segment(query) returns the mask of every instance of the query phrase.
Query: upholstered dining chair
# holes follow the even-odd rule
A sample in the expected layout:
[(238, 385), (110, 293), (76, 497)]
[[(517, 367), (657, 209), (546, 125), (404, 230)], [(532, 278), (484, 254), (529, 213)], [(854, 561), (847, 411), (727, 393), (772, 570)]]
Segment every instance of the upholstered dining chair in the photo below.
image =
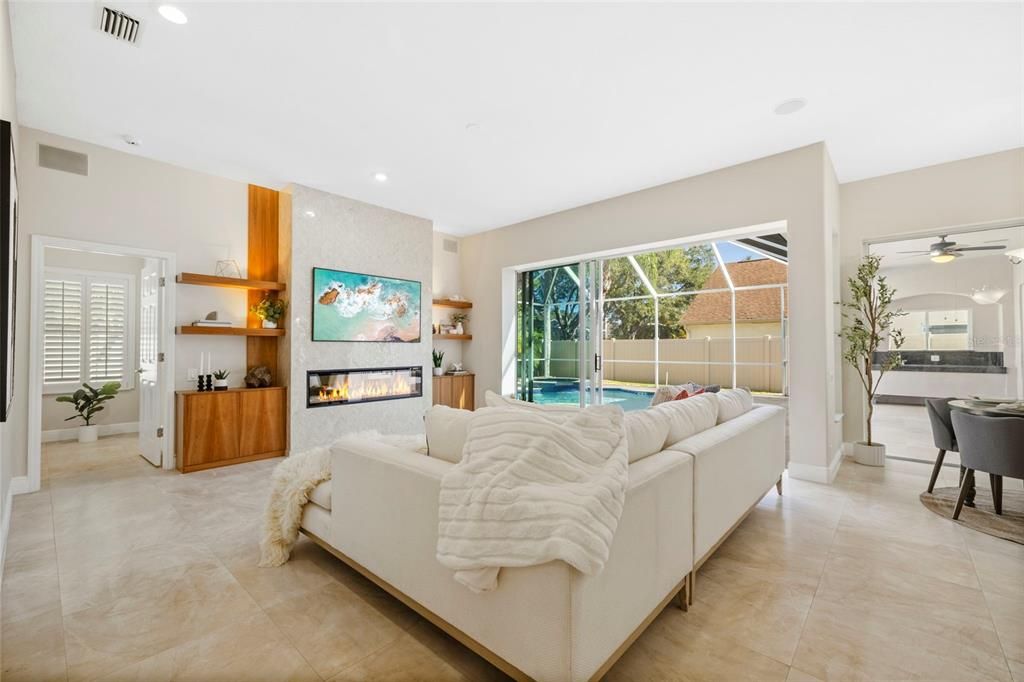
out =
[(958, 518), (969, 490), (974, 486), (975, 471), (980, 471), (989, 474), (995, 513), (1002, 514), (1002, 477), (1024, 479), (1024, 418), (1014, 417), (992, 417), (954, 411), (951, 417), (957, 439), (962, 465), (966, 468), (953, 516), (954, 520)]
[(951, 418), (951, 410), (948, 403), (955, 398), (934, 398), (926, 400), (926, 408), (930, 422), (934, 445), (939, 449), (927, 489), (927, 493), (932, 493), (941, 469), (947, 451), (958, 452), (958, 445)]

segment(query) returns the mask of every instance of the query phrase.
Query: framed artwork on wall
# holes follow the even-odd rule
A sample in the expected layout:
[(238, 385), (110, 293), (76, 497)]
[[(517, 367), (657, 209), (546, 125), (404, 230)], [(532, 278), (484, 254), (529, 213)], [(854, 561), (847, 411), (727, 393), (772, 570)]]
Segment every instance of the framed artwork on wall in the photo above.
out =
[(12, 126), (8, 121), (0, 121), (0, 261), (3, 265), (3, 272), (0, 284), (0, 422), (6, 422), (13, 402), (14, 383), (17, 267), (18, 239), (18, 201), (17, 178)]
[(421, 341), (421, 282), (322, 268), (313, 268), (313, 290), (312, 341), (388, 342), (414, 343)]

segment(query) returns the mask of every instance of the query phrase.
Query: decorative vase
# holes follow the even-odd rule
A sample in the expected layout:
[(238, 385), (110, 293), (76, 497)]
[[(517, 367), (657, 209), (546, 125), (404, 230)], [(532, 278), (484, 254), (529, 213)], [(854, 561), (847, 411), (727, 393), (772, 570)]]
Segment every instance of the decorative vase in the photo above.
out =
[(458, 335), (462, 335), (465, 333), (463, 325), (461, 322), (460, 322), (455, 325), (454, 334)]
[(278, 322), (264, 319), (262, 322), (262, 327), (265, 329), (277, 329), (277, 323)]
[(443, 368), (441, 367), (433, 367), (433, 375), (436, 376), (442, 376), (443, 374)]
[(98, 438), (98, 425), (84, 425), (79, 427), (78, 432), (78, 443), (87, 443), (96, 442)]
[(854, 457), (855, 461), (859, 464), (878, 467), (885, 466), (885, 445), (880, 443), (869, 444), (862, 442), (857, 442), (853, 444)]
[(228, 390), (228, 383), (227, 379), (214, 379), (213, 385), (215, 391), (224, 391)]

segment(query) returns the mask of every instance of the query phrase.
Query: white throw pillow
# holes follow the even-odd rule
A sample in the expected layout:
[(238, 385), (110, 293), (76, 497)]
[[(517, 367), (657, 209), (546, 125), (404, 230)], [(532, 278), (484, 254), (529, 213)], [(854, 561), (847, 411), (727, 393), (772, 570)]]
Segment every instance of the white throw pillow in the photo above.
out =
[(691, 395), (701, 388), (700, 384), (695, 384), (691, 382), (678, 385), (663, 385), (658, 387), (653, 395), (650, 405), (652, 407), (674, 400), (677, 395), (683, 390), (687, 390)]
[(429, 456), (453, 463), (457, 463), (461, 461), (464, 446), (470, 422), (474, 414), (472, 411), (453, 408), (441, 405), (435, 405), (426, 411), (424, 418), (428, 452)]
[(670, 428), (670, 421), (668, 412), (652, 409), (630, 411), (625, 413), (625, 426), (627, 435), (629, 459), (630, 464), (634, 462), (659, 452), (664, 449)]
[(718, 423), (721, 424), (737, 417), (751, 410), (753, 406), (753, 397), (749, 390), (744, 388), (736, 388), (732, 389), (724, 389), (717, 394), (719, 400)]
[(666, 447), (715, 426), (717, 422), (719, 409), (718, 394), (702, 394), (680, 400), (675, 400), (663, 403), (651, 409), (665, 413), (669, 418), (670, 427), (666, 443)]
[(485, 394), (485, 404), (490, 407), (527, 409), (537, 411), (551, 412), (570, 413), (578, 412), (581, 408), (577, 405), (561, 404), (541, 404), (524, 401), (500, 395), (488, 390)]

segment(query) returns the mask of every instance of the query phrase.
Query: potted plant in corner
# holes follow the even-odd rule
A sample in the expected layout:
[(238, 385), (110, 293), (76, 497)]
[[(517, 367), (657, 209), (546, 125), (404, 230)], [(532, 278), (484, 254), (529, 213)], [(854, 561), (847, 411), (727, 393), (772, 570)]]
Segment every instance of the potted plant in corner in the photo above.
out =
[(279, 321), (284, 315), (287, 305), (286, 301), (277, 298), (265, 297), (257, 304), (251, 306), (250, 312), (262, 320), (262, 327), (269, 329), (276, 329)]
[[(840, 335), (844, 342), (843, 359), (855, 369), (865, 391), (867, 400), (865, 420), (867, 440), (854, 443), (854, 458), (857, 463), (874, 466), (885, 466), (885, 445), (872, 440), (872, 421), (875, 395), (886, 372), (900, 365), (903, 361), (898, 351), (904, 341), (901, 330), (892, 328), (894, 321), (905, 314), (901, 309), (890, 309), (896, 291), (887, 284), (885, 276), (878, 275), (881, 260), (880, 256), (868, 255), (861, 262), (854, 277), (849, 278), (847, 283), (849, 300), (842, 303), (844, 323)], [(876, 368), (874, 354), (887, 338), (889, 342), (889, 351)]]
[(435, 349), (432, 350), (433, 370), (433, 376), (442, 376), (443, 372), (443, 359), (445, 352)]
[(215, 391), (226, 391), (228, 388), (227, 376), (231, 373), (227, 370), (218, 370), (213, 372), (214, 379), (213, 384)]
[(85, 423), (78, 429), (78, 443), (84, 443), (95, 442), (98, 437), (98, 426), (92, 424), (91, 422), (96, 413), (104, 410), (103, 404), (115, 398), (121, 386), (119, 382), (105, 383), (98, 391), (87, 383), (83, 383), (83, 388), (77, 389), (72, 395), (61, 395), (56, 398), (56, 402), (73, 404), (77, 414), (67, 418), (65, 421), (70, 421), (81, 418)]

